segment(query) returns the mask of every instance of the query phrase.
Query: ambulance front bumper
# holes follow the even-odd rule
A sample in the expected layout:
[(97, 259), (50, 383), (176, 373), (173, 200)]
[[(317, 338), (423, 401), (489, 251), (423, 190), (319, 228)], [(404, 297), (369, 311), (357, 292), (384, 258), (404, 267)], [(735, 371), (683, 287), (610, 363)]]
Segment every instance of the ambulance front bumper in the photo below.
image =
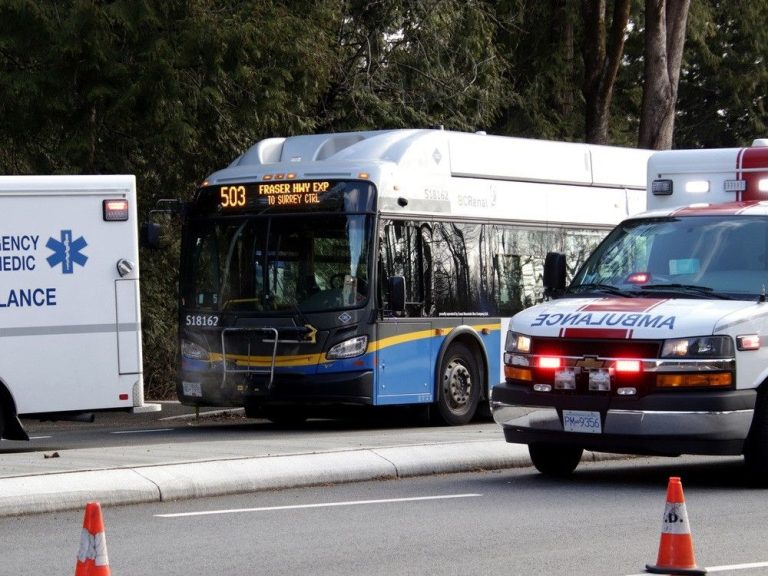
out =
[[(494, 387), (491, 404), (494, 420), (502, 426), (507, 442), (529, 444), (539, 442), (579, 446), (590, 451), (652, 455), (705, 454), (712, 455), (740, 455), (753, 418), (756, 395), (755, 390), (708, 392), (688, 392), (676, 394), (651, 394), (639, 399), (612, 398), (605, 396), (569, 396), (534, 392), (525, 386), (503, 383)], [(566, 430), (563, 423), (563, 412), (580, 415), (594, 415), (599, 421), (590, 432)]]

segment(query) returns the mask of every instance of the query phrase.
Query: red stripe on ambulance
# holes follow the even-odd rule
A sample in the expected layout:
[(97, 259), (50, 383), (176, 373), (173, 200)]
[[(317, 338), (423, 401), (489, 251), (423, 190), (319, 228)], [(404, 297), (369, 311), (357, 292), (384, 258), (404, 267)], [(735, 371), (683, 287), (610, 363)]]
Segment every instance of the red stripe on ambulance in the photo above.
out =
[(760, 180), (768, 178), (768, 147), (752, 147), (743, 149), (739, 156), (738, 163), (739, 177), (746, 182), (746, 189), (741, 199), (748, 201), (751, 200), (764, 200), (768, 199), (768, 190), (760, 191), (759, 186)]

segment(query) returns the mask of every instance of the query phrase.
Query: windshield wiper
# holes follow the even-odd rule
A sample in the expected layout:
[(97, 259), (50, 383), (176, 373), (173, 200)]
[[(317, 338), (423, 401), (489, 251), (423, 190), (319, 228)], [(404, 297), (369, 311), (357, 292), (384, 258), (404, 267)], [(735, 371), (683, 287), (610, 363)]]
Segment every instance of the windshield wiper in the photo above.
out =
[(595, 283), (586, 283), (575, 286), (571, 286), (567, 289), (566, 293), (589, 292), (602, 292), (614, 295), (629, 297), (633, 297), (637, 295), (632, 292), (626, 291), (609, 284)]
[(667, 291), (677, 293), (693, 294), (709, 298), (724, 299), (733, 299), (726, 294), (715, 292), (712, 287), (690, 284), (670, 283), (668, 284), (652, 284), (640, 286), (640, 292), (650, 291), (655, 292), (662, 292)]

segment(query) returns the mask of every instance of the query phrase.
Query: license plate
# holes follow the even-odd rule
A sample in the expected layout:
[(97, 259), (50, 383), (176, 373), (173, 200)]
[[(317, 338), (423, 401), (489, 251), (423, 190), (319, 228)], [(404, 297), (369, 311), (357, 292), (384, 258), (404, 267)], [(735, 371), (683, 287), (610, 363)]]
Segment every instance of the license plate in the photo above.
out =
[(574, 432), (600, 434), (602, 432), (601, 427), (600, 412), (588, 411), (563, 410), (563, 427), (566, 432)]
[(182, 381), (182, 387), (184, 395), (192, 397), (202, 397), (202, 387), (200, 382), (196, 382)]

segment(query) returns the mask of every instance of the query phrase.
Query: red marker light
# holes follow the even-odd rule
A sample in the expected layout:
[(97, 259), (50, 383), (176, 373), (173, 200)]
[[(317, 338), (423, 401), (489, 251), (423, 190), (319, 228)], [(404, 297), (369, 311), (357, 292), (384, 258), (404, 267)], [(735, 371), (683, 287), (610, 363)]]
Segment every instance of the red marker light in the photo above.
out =
[(639, 373), (641, 370), (641, 364), (639, 360), (617, 360), (615, 364), (614, 369), (617, 373)]
[(556, 369), (561, 367), (561, 358), (557, 357), (540, 357), (538, 360), (538, 367), (546, 369)]
[(129, 217), (128, 202), (126, 199), (112, 199), (103, 201), (103, 221), (127, 221)]
[(756, 334), (751, 335), (747, 335), (737, 336), (736, 340), (737, 344), (737, 349), (740, 351), (757, 350), (761, 347), (760, 336)]

